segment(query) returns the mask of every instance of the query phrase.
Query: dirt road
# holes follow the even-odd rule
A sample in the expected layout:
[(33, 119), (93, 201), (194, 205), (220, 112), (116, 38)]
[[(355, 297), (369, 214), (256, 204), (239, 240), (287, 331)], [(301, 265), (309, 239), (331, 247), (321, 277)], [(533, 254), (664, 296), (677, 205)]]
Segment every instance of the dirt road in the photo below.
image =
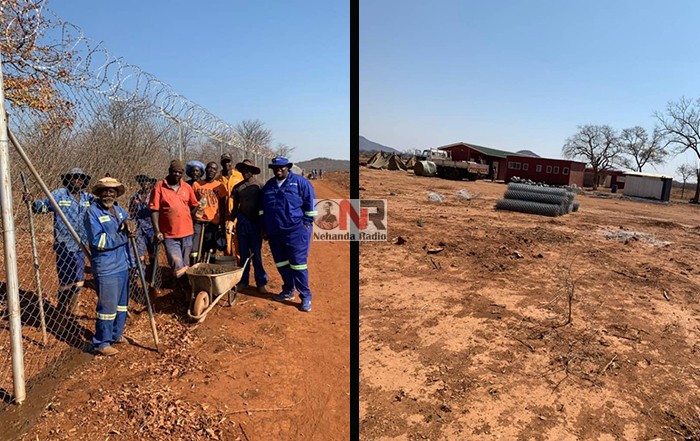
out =
[[(111, 358), (92, 357), (72, 372), (69, 378), (59, 378), (55, 387), (43, 386), (35, 390), (28, 400), (44, 400), (45, 406), (36, 420), (29, 415), (12, 429), (23, 440), (140, 440), (144, 439), (203, 440), (349, 440), (350, 379), (349, 243), (313, 242), (310, 253), (309, 268), (314, 310), (309, 314), (298, 311), (298, 302), (278, 303), (247, 289), (232, 308), (217, 306), (203, 323), (193, 325), (184, 319), (185, 313), (181, 303), (173, 293), (164, 290), (156, 301), (157, 319), (164, 352), (162, 356), (136, 345), (122, 346), (118, 355)], [(347, 198), (348, 174), (329, 174), (313, 182), (318, 198)], [(146, 314), (142, 313), (127, 321), (126, 335), (147, 347), (152, 344)], [(270, 278), (269, 290), (273, 293), (280, 292), (281, 281), (265, 243), (264, 262)], [(16, 419), (24, 418), (20, 411)]]
[[(580, 194), (581, 211), (553, 218), (494, 210), (495, 201), (503, 196), (506, 185), (482, 181), (460, 182), (414, 176), (407, 172), (360, 169), (361, 197), (388, 199), (389, 235), (402, 241), (360, 244), (360, 427), (362, 440), (599, 440), (700, 439), (700, 262), (700, 207), (677, 203), (662, 205)], [(427, 193), (436, 192), (446, 197), (443, 203), (430, 203)], [(465, 189), (478, 197), (472, 200), (459, 199), (456, 191)], [(566, 325), (570, 297), (573, 322)]]

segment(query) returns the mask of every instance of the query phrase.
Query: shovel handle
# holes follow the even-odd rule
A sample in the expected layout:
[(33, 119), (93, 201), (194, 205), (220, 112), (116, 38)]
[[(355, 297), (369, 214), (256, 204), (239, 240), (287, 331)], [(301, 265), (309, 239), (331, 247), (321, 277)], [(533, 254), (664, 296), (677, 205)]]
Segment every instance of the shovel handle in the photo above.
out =
[(152, 288), (156, 286), (157, 278), (157, 273), (159, 257), (159, 253), (161, 242), (156, 239), (156, 241), (154, 251), (154, 260), (152, 263), (151, 284)]
[(131, 236), (129, 240), (133, 253), (135, 259), (138, 272), (144, 293), (152, 332), (157, 352), (160, 352), (159, 342), (156, 325), (150, 301), (148, 286), (146, 280), (144, 270), (139, 256), (135, 237)]

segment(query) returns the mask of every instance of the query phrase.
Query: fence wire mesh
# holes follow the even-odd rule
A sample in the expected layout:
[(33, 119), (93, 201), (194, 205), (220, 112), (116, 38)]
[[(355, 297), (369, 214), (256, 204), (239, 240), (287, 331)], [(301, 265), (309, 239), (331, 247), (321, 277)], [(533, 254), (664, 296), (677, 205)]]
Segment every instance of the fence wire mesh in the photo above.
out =
[[(13, 2), (24, 6), (8, 7), (3, 0), (4, 11), (0, 14), (3, 33), (2, 69), (4, 74), (9, 127), (76, 230), (84, 231), (81, 216), (85, 208), (67, 192), (65, 174), (77, 166), (93, 179), (82, 191), (87, 194), (96, 180), (108, 174), (124, 184), (128, 190), (117, 202), (129, 211), (130, 200), (140, 189), (135, 176), (144, 175), (164, 179), (171, 159), (218, 161), (222, 153), (231, 153), (234, 163), (249, 158), (263, 170), (262, 180), (272, 177), (265, 164), (273, 154), (270, 150), (240, 136), (235, 128), (176, 92), (154, 76), (126, 63), (83, 35), (79, 28), (63, 21), (46, 9), (43, 1)], [(31, 173), (14, 148), (10, 145), (10, 163), (25, 370), (28, 392), (36, 378), (53, 372), (73, 351), (84, 350), (94, 327), (96, 300), (88, 261), (78, 250), (76, 243), (59, 228), (61, 224)], [(0, 410), (12, 401), (12, 374), (3, 242), (0, 257)], [(47, 49), (50, 56), (32, 60), (18, 60), (10, 50), (21, 51), (21, 37), (27, 39), (28, 34)], [(136, 274), (130, 278), (130, 308), (143, 308), (145, 296)], [(36, 105), (21, 96), (23, 92), (30, 97), (33, 92), (49, 94), (48, 105)], [(62, 305), (71, 289), (79, 292), (74, 314)], [(32, 81), (23, 87), (22, 79), (38, 77), (50, 73), (50, 88)], [(82, 280), (80, 272), (87, 261), (84, 288), (69, 288), (72, 283)], [(28, 176), (26, 197), (21, 174)], [(168, 279), (169, 274), (158, 274), (159, 284)], [(37, 266), (34, 262), (32, 241), (37, 249)], [(165, 255), (161, 253), (160, 260), (165, 268)], [(34, 235), (30, 227), (30, 215), (33, 219)]]

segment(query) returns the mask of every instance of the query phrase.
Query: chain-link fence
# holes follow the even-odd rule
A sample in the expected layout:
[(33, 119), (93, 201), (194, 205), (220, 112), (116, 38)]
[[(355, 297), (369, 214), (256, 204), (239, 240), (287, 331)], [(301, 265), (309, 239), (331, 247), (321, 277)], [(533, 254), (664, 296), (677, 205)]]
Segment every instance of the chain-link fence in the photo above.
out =
[[(77, 27), (61, 21), (44, 8), (43, 1), (30, 2), (17, 0), (2, 12), (3, 38), (2, 67), (4, 75), (9, 128), (75, 230), (83, 231), (82, 219), (91, 186), (97, 179), (109, 175), (123, 183), (128, 191), (117, 200), (128, 211), (131, 199), (140, 189), (135, 176), (146, 175), (160, 180), (166, 176), (170, 159), (218, 161), (222, 152), (231, 154), (235, 163), (249, 158), (263, 170), (262, 181), (271, 177), (266, 165), (273, 152), (242, 139), (233, 127), (177, 93), (155, 77), (113, 56), (103, 47), (90, 41)], [(62, 225), (38, 183), (15, 149), (10, 145), (10, 173), (15, 231), (25, 376), (29, 391), (35, 378), (52, 372), (71, 353), (84, 350), (94, 327), (96, 296), (85, 294), (93, 287), (89, 264), (76, 243)], [(12, 367), (4, 240), (0, 252), (0, 408), (13, 400)], [(34, 40), (33, 45), (46, 48), (51, 57), (23, 60), (7, 50), (23, 51), (29, 34)], [(81, 192), (71, 192), (74, 174), (69, 170), (79, 168), (92, 179)], [(130, 286), (133, 307), (140, 308), (145, 298), (138, 277), (131, 277)], [(34, 81), (49, 72), (47, 84)], [(156, 279), (162, 281), (168, 274), (160, 274)], [(26, 175), (26, 192), (22, 175)], [(163, 252), (160, 258), (166, 266)]]

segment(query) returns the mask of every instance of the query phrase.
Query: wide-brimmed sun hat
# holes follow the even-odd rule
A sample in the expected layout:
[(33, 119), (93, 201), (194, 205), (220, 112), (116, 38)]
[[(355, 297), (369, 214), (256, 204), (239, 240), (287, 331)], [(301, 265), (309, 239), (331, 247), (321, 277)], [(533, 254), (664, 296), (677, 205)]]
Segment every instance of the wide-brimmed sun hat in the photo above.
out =
[(98, 197), (100, 190), (107, 188), (112, 188), (116, 190), (118, 197), (124, 194), (126, 190), (124, 185), (117, 180), (113, 178), (109, 177), (105, 177), (98, 180), (92, 188), (92, 193)]
[(261, 169), (254, 164), (251, 160), (247, 159), (246, 159), (241, 162), (235, 165), (235, 169), (240, 172), (243, 173), (247, 170), (249, 170), (252, 174), (256, 175), (261, 173)]

